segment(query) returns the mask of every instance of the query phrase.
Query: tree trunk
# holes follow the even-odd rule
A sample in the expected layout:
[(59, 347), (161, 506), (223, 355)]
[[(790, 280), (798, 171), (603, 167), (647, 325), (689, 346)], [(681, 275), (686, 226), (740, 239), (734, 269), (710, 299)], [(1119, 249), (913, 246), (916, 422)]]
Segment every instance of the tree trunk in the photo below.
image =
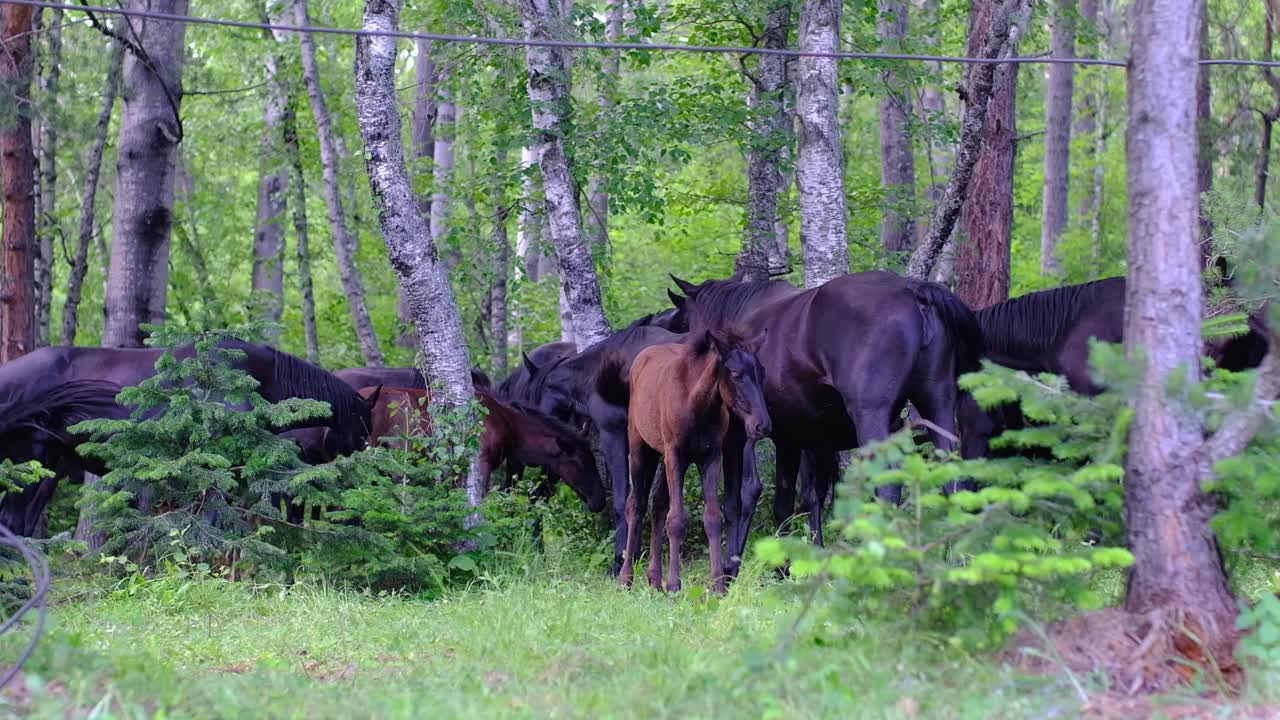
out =
[[(1280, 78), (1268, 67), (1263, 67), (1263, 75), (1272, 91), (1273, 99), (1272, 108), (1259, 111), (1262, 127), (1260, 147), (1257, 161), (1254, 200), (1260, 211), (1265, 211), (1266, 199), (1266, 188), (1269, 177), (1269, 170), (1273, 125), (1280, 116)], [(1275, 18), (1277, 11), (1277, 0), (1266, 0), (1263, 60), (1272, 60)], [(1197, 118), (1200, 112), (1198, 95), (1197, 100)], [(1205, 135), (1202, 127), (1200, 137)], [(1201, 31), (1204, 36), (1208, 31)]]
[(534, 176), (529, 170), (536, 161), (533, 148), (524, 147), (521, 151), (521, 167), (524, 172), (522, 179), (520, 207), (517, 217), (515, 260), (512, 271), (512, 292), (509, 297), (508, 348), (518, 354), (524, 352), (523, 311), (519, 289), (526, 276), (530, 282), (538, 282), (538, 224), (534, 210), (536, 190)]
[(1196, 89), (1202, 0), (1137, 0), (1134, 10), (1135, 29), (1128, 77), (1129, 125), (1126, 140), (1129, 199), (1129, 259), (1124, 338), (1129, 357), (1144, 369), (1133, 401), (1135, 416), (1130, 435), (1125, 482), (1128, 541), (1135, 558), (1125, 607), (1133, 613), (1163, 608), (1187, 608), (1213, 623), (1219, 633), (1230, 634), (1236, 611), (1210, 522), (1218, 507), (1201, 488), (1205, 469), (1197, 459), (1204, 433), (1195, 410), (1184, 405), (1168, 390), (1171, 376), (1179, 373), (1188, 381), (1199, 380), (1202, 307), (1196, 188)]
[[(587, 228), (592, 245), (599, 248), (607, 248), (608, 240), (609, 202), (608, 179), (602, 172), (596, 172), (589, 178)], [(598, 104), (602, 114), (607, 113), (615, 104), (613, 97), (616, 92), (620, 74), (621, 58), (620, 51), (606, 49), (601, 60), (600, 73), (601, 86)], [(622, 36), (624, 0), (606, 0), (605, 41), (612, 43), (618, 42)]]
[[(1204, 211), (1204, 195), (1212, 190), (1213, 173), (1214, 137), (1212, 121), (1211, 102), (1210, 66), (1201, 66), (1197, 84), (1197, 119), (1198, 141), (1197, 168), (1197, 192), (1199, 199), (1199, 234), (1202, 262), (1202, 267), (1207, 268), (1214, 255), (1213, 240), (1213, 224)], [(1211, 58), (1207, 0), (1201, 4), (1201, 27), (1199, 45), (1199, 58), (1204, 59)], [(1274, 16), (1272, 0), (1268, 0), (1269, 16)], [(1268, 51), (1267, 58), (1272, 57)], [(1273, 22), (1268, 24), (1274, 28)]]
[[(962, 214), (963, 238), (957, 247), (956, 268), (956, 294), (973, 308), (985, 307), (1006, 299), (1009, 291), (1012, 217), (1013, 169), (1016, 129), (1015, 99), (1018, 65), (1000, 65), (995, 70), (985, 125), (972, 181)], [(981, 38), (989, 32), (994, 15), (998, 13), (997, 0), (975, 0), (971, 12), (968, 55), (977, 55)], [(1005, 56), (1015, 53), (1016, 43), (1012, 38), (1006, 43)]]
[[(416, 175), (430, 175), (434, 148), (433, 130), (437, 112), (436, 101), (436, 66), (432, 53), (432, 41), (418, 38), (415, 42), (415, 102), (412, 117), (412, 133), (414, 166)], [(398, 288), (398, 311), (402, 330), (397, 334), (397, 345), (411, 349), (417, 346), (418, 341), (415, 335), (412, 311), (402, 290)], [(430, 194), (424, 194), (420, 199), (421, 208), (425, 215), (430, 213)]]
[(52, 288), (55, 279), (56, 257), (54, 241), (60, 230), (56, 208), (57, 200), (57, 173), (58, 123), (62, 114), (58, 108), (60, 102), (59, 85), (62, 56), (61, 28), (65, 11), (61, 9), (52, 9), (47, 30), (48, 51), (39, 80), (42, 98), (48, 105), (41, 114), (39, 133), (40, 208), (36, 219), (39, 228), (37, 260), (35, 264), (35, 283), (38, 295), (36, 306), (36, 342), (42, 345), (51, 342)]
[(1254, 202), (1261, 211), (1265, 211), (1266, 189), (1269, 172), (1269, 158), (1271, 151), (1273, 126), (1277, 116), (1265, 111), (1260, 113), (1261, 129), (1260, 145), (1257, 159), (1254, 195)]
[[(804, 257), (805, 286), (811, 289), (848, 272), (849, 268), (846, 222), (846, 202), (843, 177), (844, 162), (839, 125), (837, 120), (836, 61), (828, 57), (802, 57), (798, 64), (797, 114), (800, 122), (799, 150), (797, 173), (801, 219), (801, 241)], [(799, 45), (803, 52), (838, 52), (841, 9), (840, 0), (804, 0), (800, 18)]]
[[(753, 115), (751, 142), (747, 160), (748, 186), (748, 201), (743, 245), (735, 263), (737, 275), (746, 280), (767, 280), (777, 268), (772, 261), (776, 256), (780, 196), (785, 192), (782, 159), (785, 148), (791, 143), (785, 104), (785, 93), (788, 83), (787, 58), (781, 56), (761, 55), (753, 72), (744, 67), (743, 71), (750, 84), (748, 101)], [(789, 1), (774, 4), (766, 16), (762, 43), (767, 48), (786, 49), (791, 21)]]
[(63, 308), (61, 343), (65, 345), (74, 345), (78, 326), (78, 313), (84, 279), (88, 269), (91, 242), (96, 232), (96, 197), (104, 152), (108, 137), (110, 121), (120, 80), (123, 50), (118, 43), (112, 43), (97, 121), (95, 125), (93, 143), (85, 161), (86, 171), (81, 199), (81, 207), (76, 252), (68, 280), (66, 299)]
[[(138, 32), (138, 42), (148, 58), (144, 60), (129, 51), (123, 63), (123, 108), (117, 154), (117, 172), (111, 254), (104, 308), (103, 345), (111, 347), (141, 347), (144, 336), (141, 324), (163, 322), (167, 294), (167, 278), (178, 147), (183, 135), (179, 108), (182, 96), (181, 74), (184, 55), (185, 23), (150, 19), (131, 21)], [(177, 14), (187, 14), (188, 0), (129, 0), (129, 9)]]
[[(1080, 163), (1092, 173), (1095, 168), (1101, 167), (1102, 156), (1097, 152), (1097, 138), (1102, 119), (1102, 104), (1105, 93), (1105, 81), (1101, 75), (1082, 70), (1082, 77), (1088, 89), (1083, 98), (1077, 117), (1077, 124), (1073, 132), (1077, 137), (1089, 139), (1083, 148), (1084, 161)], [(1103, 36), (1105, 29), (1099, 26), (1099, 0), (1079, 0), (1079, 19), (1085, 31), (1084, 37)], [(1082, 223), (1089, 223), (1094, 215), (1094, 204), (1100, 194), (1095, 192), (1094, 182), (1085, 182), (1080, 194), (1078, 215)], [(1085, 56), (1100, 56), (1105, 54), (1102, 42), (1094, 43), (1086, 40), (1086, 45), (1082, 51)], [(1093, 242), (1098, 243), (1095, 236)]]
[[(565, 151), (562, 119), (570, 102), (568, 71), (563, 51), (557, 48), (529, 46), (526, 51), (528, 71), (528, 91), (537, 143), (536, 148), (542, 177), (551, 234), (557, 253), (566, 302), (572, 317), (576, 344), (580, 351), (602, 340), (611, 333), (603, 310), (599, 284), (591, 252), (583, 237), (577, 190), (574, 181), (572, 163)], [(560, 20), (554, 0), (520, 0), (520, 7), (527, 37), (531, 39), (550, 39)]]
[(497, 170), (492, 173), (490, 198), (493, 208), (493, 229), (491, 262), (492, 274), (489, 302), (490, 334), (492, 341), (492, 355), (491, 368), (495, 375), (506, 375), (508, 366), (508, 270), (510, 263), (510, 250), (507, 229), (507, 222), (510, 209), (507, 205), (506, 186), (506, 174), (507, 152), (504, 144), (495, 149), (495, 163)]
[[(439, 383), (442, 391), (432, 394), (431, 403), (435, 408), (468, 408), (474, 397), (462, 320), (453, 292), (408, 177), (401, 141), (401, 123), (397, 105), (395, 78), (397, 40), (390, 37), (359, 37), (356, 41), (356, 103), (372, 193), (379, 207), (379, 220), (389, 255), (415, 317), (426, 376)], [(395, 31), (398, 25), (400, 0), (366, 0), (363, 27), (367, 30)], [(479, 505), (488, 487), (478, 458), (473, 463), (466, 487), (470, 504)]]
[[(258, 317), (273, 323), (280, 323), (284, 308), (284, 278), (285, 216), (287, 205), (289, 163), (285, 146), (285, 114), (292, 112), (288, 83), (282, 75), (285, 60), (283, 52), (274, 46), (265, 58), (266, 90), (264, 100), (264, 129), (260, 144), (258, 193), (253, 256), (252, 291)], [(267, 335), (272, 344), (278, 341), (279, 332), (277, 328)], [(268, 39), (282, 46), (285, 38), (268, 35)], [(262, 16), (272, 20), (269, 10), (263, 9)]]
[[(382, 367), (384, 360), (367, 307), (362, 279), (355, 258), (356, 245), (349, 228), (341, 200), (338, 169), (339, 151), (326, 102), (322, 91), (313, 38), (310, 33), (302, 32), (299, 36), (304, 77), (318, 134), (322, 167), (324, 195), (334, 244), (340, 279), (345, 292), (365, 363), (370, 366)], [(300, 26), (309, 26), (307, 0), (295, 0), (295, 23)]]
[[(929, 176), (928, 191), (930, 208), (936, 207), (942, 199), (946, 185), (945, 178), (950, 172), (952, 161), (950, 149), (937, 142), (936, 133), (931, 126), (942, 121), (948, 114), (942, 83), (942, 65), (937, 62), (928, 62), (924, 64), (933, 78), (920, 89), (920, 120), (929, 130), (924, 133)], [(937, 36), (939, 17), (938, 0), (917, 0), (916, 15), (924, 28), (922, 44), (926, 52), (936, 53), (938, 46)], [(931, 276), (934, 281), (950, 286), (952, 281), (954, 268), (954, 245), (952, 237), (948, 237), (945, 241)], [(917, 223), (917, 240), (922, 240), (927, 229), (927, 223)]]
[[(1074, 66), (1069, 64), (1052, 64), (1047, 67), (1048, 79), (1045, 126), (1045, 159), (1040, 258), (1041, 275), (1048, 277), (1061, 276), (1062, 268), (1057, 253), (1058, 243), (1067, 225), (1070, 171), (1072, 104), (1074, 80)], [(1069, 58), (1075, 56), (1075, 0), (1054, 0), (1051, 40), (1052, 57)]]
[(454, 266), (460, 256), (455, 249), (444, 245), (449, 231), (450, 187), (453, 175), (454, 157), (454, 140), (456, 129), (456, 108), (447, 85), (449, 77), (447, 72), (442, 72), (438, 89), (439, 99), (433, 132), (432, 193), (430, 203), (430, 229), (432, 242), (443, 255), (447, 267)]
[[(996, 76), (997, 65), (983, 64), (970, 68), (966, 90), (967, 104), (962, 120), (960, 137), (956, 147), (954, 168), (942, 197), (935, 207), (928, 231), (913, 255), (908, 267), (908, 276), (918, 279), (927, 279), (931, 274), (938, 257), (953, 229), (965, 200), (985, 136), (986, 122)], [(984, 58), (1007, 57), (1015, 46), (1019, 25), (1014, 21), (1022, 22), (1028, 11), (1027, 0), (1005, 0), (994, 6), (985, 36), (977, 35), (970, 26), (971, 45), (974, 37), (983, 37), (980, 52), (972, 55)]]
[[(915, 243), (915, 176), (913, 142), (908, 123), (912, 113), (911, 86), (895, 70), (896, 66), (891, 63), (883, 76), (885, 91), (880, 103), (881, 182), (885, 192), (880, 235), (883, 248), (890, 253), (910, 251)], [(902, 44), (907, 36), (908, 20), (908, 7), (905, 0), (879, 0), (878, 32), (883, 52), (903, 52)]]
[(34, 158), (31, 122), (32, 43), (33, 7), (5, 5), (0, 8), (0, 83), (14, 98), (0, 125), (0, 174), (3, 178), (3, 228), (0, 234), (4, 257), (3, 293), (0, 297), (0, 363), (6, 363), (35, 349), (36, 326), (33, 259), (36, 252), (34, 205)]
[(291, 198), (293, 208), (292, 217), (295, 235), (298, 286), (302, 302), (301, 312), (303, 321), (307, 359), (313, 363), (320, 364), (320, 355), (309, 246), (309, 230), (306, 209), (306, 182), (297, 133), (296, 113), (291, 102), (291, 110), (285, 114), (285, 149), (289, 159)]

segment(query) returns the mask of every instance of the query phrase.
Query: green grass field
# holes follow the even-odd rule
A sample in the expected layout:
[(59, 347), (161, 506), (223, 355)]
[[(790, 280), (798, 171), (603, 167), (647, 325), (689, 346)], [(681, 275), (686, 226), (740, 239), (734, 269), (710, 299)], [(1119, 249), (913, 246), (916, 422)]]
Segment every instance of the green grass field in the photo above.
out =
[[(597, 571), (566, 568), (532, 554), (497, 573), (435, 600), (351, 593), (313, 585), (256, 587), (217, 580), (188, 581), (168, 577), (136, 585), (131, 593), (106, 579), (59, 581), (49, 632), (18, 683), (1, 696), (0, 712), (40, 718), (89, 717), (453, 718), (524, 717), (611, 718), (1075, 718), (1083, 714), (1078, 684), (1090, 692), (1099, 689), (1089, 677), (1021, 677), (986, 657), (965, 655), (926, 635), (902, 632), (902, 626), (867, 620), (837, 641), (818, 644), (807, 626), (792, 632), (802, 599), (796, 587), (751, 569), (722, 599), (695, 590), (673, 597), (641, 588), (625, 592)], [(12, 661), (28, 632), (11, 633), (0, 641), (0, 660)], [(1209, 716), (1231, 717), (1230, 708), (1217, 708)], [(700, 583), (696, 565), (686, 587)]]

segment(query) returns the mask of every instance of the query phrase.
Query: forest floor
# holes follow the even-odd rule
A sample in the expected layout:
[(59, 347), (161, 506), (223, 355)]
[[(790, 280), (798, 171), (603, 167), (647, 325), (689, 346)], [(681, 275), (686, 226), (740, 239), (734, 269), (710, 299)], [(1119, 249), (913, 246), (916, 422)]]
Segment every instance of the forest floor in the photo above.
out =
[[(67, 579), (57, 591), (48, 632), (21, 677), (0, 696), (0, 714), (36, 717), (490, 718), (495, 717), (636, 718), (941, 718), (1244, 717), (1266, 699), (1253, 690), (1231, 706), (1189, 694), (1136, 703), (1112, 698), (1093, 680), (1068, 673), (1028, 678), (985, 657), (964, 654), (936, 638), (909, 636), (868, 620), (840, 641), (821, 645), (791, 632), (801, 600), (795, 588), (750, 571), (721, 599), (693, 589), (673, 598), (639, 587), (627, 593), (597, 572), (568, 569), (535, 557), (434, 600), (352, 593), (306, 584), (285, 588), (173, 577), (128, 584)], [(11, 662), (29, 635), (20, 631), (0, 640), (0, 664)], [(685, 588), (700, 587), (696, 565)]]

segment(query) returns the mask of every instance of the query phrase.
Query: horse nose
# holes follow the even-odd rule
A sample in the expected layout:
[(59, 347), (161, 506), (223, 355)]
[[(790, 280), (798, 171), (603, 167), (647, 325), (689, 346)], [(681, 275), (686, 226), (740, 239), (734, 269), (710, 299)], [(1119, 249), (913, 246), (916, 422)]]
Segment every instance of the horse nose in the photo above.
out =
[(768, 418), (763, 420), (757, 420), (753, 429), (753, 434), (758, 438), (766, 437), (771, 431), (771, 422)]

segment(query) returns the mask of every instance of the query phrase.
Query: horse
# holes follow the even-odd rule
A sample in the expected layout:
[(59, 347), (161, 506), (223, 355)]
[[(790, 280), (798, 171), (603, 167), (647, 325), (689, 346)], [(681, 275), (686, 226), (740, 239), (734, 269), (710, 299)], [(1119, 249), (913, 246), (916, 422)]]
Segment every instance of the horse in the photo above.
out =
[(556, 342), (542, 345), (527, 353), (522, 353), (522, 364), (493, 388), (494, 395), (505, 400), (529, 403), (535, 402), (529, 393), (529, 379), (536, 375), (540, 367), (545, 367), (577, 353), (576, 346), (570, 342)]
[[(529, 408), (517, 406), (499, 399), (485, 390), (477, 390), (476, 398), (486, 410), (480, 441), (480, 474), (487, 480), (492, 472), (504, 462), (514, 461), (524, 464), (545, 466), (551, 469), (573, 489), (592, 512), (600, 512), (604, 506), (603, 488), (594, 457), (586, 440), (565, 424)], [(432, 422), (426, 406), (428, 394), (422, 389), (377, 386), (363, 388), (358, 392), (373, 405), (370, 441), (411, 452), (410, 437), (431, 435)]]
[(378, 367), (362, 367), (358, 368), (346, 368), (333, 371), (334, 376), (356, 390), (366, 387), (380, 385), (418, 389), (425, 389), (427, 385), (421, 371), (415, 367), (396, 368)]
[(532, 369), (525, 394), (531, 406), (576, 428), (595, 427), (612, 493), (615, 553), (611, 571), (616, 574), (621, 568), (626, 541), (625, 509), (628, 486), (627, 406), (611, 403), (596, 391), (598, 376), (605, 359), (623, 360), (622, 377), (629, 379), (630, 362), (641, 350), (652, 345), (680, 341), (681, 334), (668, 330), (675, 313), (664, 313), (658, 325), (653, 321), (659, 314), (649, 315), (581, 352)]
[[(115, 400), (121, 386), (109, 382), (94, 380), (75, 380), (64, 382), (45, 378), (29, 385), (7, 386), (8, 395), (0, 403), (0, 456), (16, 463), (38, 461), (45, 467), (63, 475), (87, 471), (102, 474), (107, 470), (97, 459), (78, 455), (76, 449), (88, 436), (72, 433), (69, 428), (85, 420), (108, 418), (121, 419), (128, 417), (130, 411)], [(41, 518), (57, 487), (57, 475), (7, 493), (0, 499), (0, 523), (22, 536), (31, 536), (37, 531)]]
[[(739, 323), (749, 331), (770, 330), (758, 353), (765, 372), (764, 388), (778, 464), (774, 511), (779, 524), (791, 516), (802, 451), (809, 450), (814, 475), (801, 497), (815, 542), (822, 543), (822, 501), (837, 470), (837, 451), (886, 439), (907, 400), (932, 424), (928, 432), (937, 448), (954, 450), (959, 374), (977, 370), (983, 350), (982, 333), (969, 307), (942, 286), (879, 271), (842, 275), (814, 289), (800, 289), (782, 281), (709, 280), (697, 285), (671, 276), (684, 295), (671, 297), (693, 333)], [(755, 470), (754, 448), (744, 435), (730, 431), (725, 450), (725, 486), (729, 504), (730, 574), (738, 569), (762, 486)], [(877, 487), (876, 495), (895, 503), (901, 502), (901, 485)]]
[[(660, 459), (665, 461), (667, 492), (659, 497), (669, 499), (668, 510), (655, 503), (648, 576), (651, 587), (660, 588), (662, 571), (660, 523), (663, 513), (670, 553), (666, 590), (674, 592), (681, 588), (680, 551), (685, 532), (683, 480), (689, 464), (697, 464), (702, 480), (705, 505), (703, 523), (709, 545), (713, 590), (723, 593), (726, 588), (719, 486), (722, 469), (722, 444), (728, 432), (732, 414), (744, 425), (752, 442), (772, 431), (762, 387), (764, 374), (755, 350), (764, 342), (764, 332), (748, 339), (731, 329), (722, 332), (704, 331), (681, 342), (655, 345), (640, 351), (631, 362), (629, 387), (610, 379), (618, 374), (601, 372), (599, 392), (619, 403), (625, 396), (628, 407), (628, 439), (631, 486), (626, 503), (627, 543), (619, 582), (630, 587), (640, 544), (639, 524), (645, 513), (652, 479)], [(608, 360), (610, 366), (619, 370), (628, 363), (625, 356)]]

